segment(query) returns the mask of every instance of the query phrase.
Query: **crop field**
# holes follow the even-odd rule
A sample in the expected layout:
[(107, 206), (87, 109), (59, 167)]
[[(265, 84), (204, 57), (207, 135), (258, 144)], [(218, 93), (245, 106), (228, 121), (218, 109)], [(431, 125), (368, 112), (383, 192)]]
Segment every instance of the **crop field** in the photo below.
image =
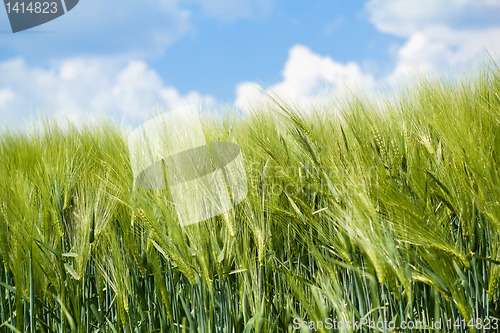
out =
[(168, 188), (155, 190), (135, 186), (127, 140), (129, 132), (112, 122), (62, 129), (49, 120), (34, 130), (4, 131), (0, 136), (0, 332), (323, 332), (495, 332), (500, 330), (500, 308), (500, 69), (496, 63), (488, 63), (476, 71), (453, 79), (416, 79), (394, 97), (381, 100), (358, 95), (349, 96), (337, 107), (306, 112), (300, 107), (276, 98), (245, 117), (227, 111), (220, 117), (204, 117), (202, 124), (207, 141), (237, 143), (241, 148), (248, 180), (248, 194), (245, 200), (228, 212), (196, 224), (181, 227)]

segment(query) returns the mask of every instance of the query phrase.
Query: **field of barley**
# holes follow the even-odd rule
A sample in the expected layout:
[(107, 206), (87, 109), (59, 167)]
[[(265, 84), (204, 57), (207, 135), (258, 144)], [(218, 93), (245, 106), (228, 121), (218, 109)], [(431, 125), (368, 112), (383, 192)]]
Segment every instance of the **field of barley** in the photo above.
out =
[[(454, 79), (416, 79), (392, 98), (374, 100), (361, 95), (348, 96), (339, 106), (309, 112), (276, 97), (247, 117), (226, 111), (221, 117), (203, 118), (203, 129), (208, 142), (236, 142), (242, 149), (248, 182), (248, 197), (231, 211), (199, 223), (181, 227), (168, 189), (154, 190), (135, 186), (127, 142), (128, 132), (113, 122), (61, 129), (50, 120), (33, 130), (4, 131), (0, 137), (0, 332), (236, 332), (436, 332), (429, 326), (440, 319), (442, 332), (498, 332), (500, 313), (500, 68), (494, 62)], [(372, 323), (359, 329), (346, 324), (361, 320)], [(425, 322), (424, 327), (408, 327), (410, 322)]]

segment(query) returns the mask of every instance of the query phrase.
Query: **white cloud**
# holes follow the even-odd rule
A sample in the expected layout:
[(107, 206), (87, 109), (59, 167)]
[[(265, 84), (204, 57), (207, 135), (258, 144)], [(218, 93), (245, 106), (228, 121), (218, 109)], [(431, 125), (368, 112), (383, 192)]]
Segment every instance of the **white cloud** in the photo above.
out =
[(0, 108), (4, 108), (5, 107), (11, 102), (15, 99), (16, 96), (12, 90), (10, 89), (5, 88), (0, 90)]
[[(330, 56), (322, 56), (313, 52), (305, 46), (301, 45), (295, 45), (289, 51), (289, 56), (282, 72), (283, 81), (267, 89), (267, 92), (280, 98), (283, 98), (288, 101), (301, 104), (314, 102), (322, 92), (329, 91), (343, 92), (347, 89), (355, 89), (359, 88), (370, 89), (375, 86), (375, 80), (372, 75), (364, 73), (356, 62), (349, 62), (345, 64), (334, 61)], [(265, 99), (262, 89), (257, 83), (242, 83), (237, 86), (236, 93), (236, 106), (247, 112), (257, 103), (264, 101)]]
[[(76, 55), (87, 55), (94, 54), (120, 56), (126, 58), (140, 58), (161, 55), (168, 46), (194, 30), (190, 18), (191, 12), (180, 5), (178, 0), (161, 1), (153, 0), (130, 1), (112, 0), (87, 0), (80, 2), (74, 9), (57, 19), (35, 28), (34, 31), (47, 31), (55, 33), (39, 34), (22, 33), (5, 35), (0, 40), (0, 47), (10, 48), (18, 54), (31, 54), (35, 49), (38, 57), (64, 58)], [(10, 30), (7, 16), (5, 11), (0, 11), (0, 30)]]
[(272, 88), (277, 92), (282, 91), (298, 98), (314, 97), (320, 90), (326, 87), (337, 89), (344, 87), (354, 87), (358, 85), (369, 88), (373, 86), (375, 82), (372, 76), (363, 73), (357, 63), (351, 62), (344, 64), (334, 61), (330, 56), (322, 56), (311, 51), (308, 47), (301, 45), (295, 45), (289, 51), (289, 56), (282, 74), (285, 81)]
[(425, 73), (449, 70), (470, 64), (485, 56), (486, 50), (492, 50), (500, 44), (500, 27), (481, 30), (455, 30), (445, 26), (440, 26), (430, 30), (424, 29), (420, 32), (413, 33), (408, 39), (398, 52), (397, 63), (394, 71), (390, 78), (404, 77), (416, 71)]
[(156, 72), (141, 61), (133, 61), (126, 63), (117, 63), (115, 59), (79, 58), (64, 60), (59, 65), (48, 68), (31, 68), (20, 58), (10, 60), (0, 63), (0, 117), (14, 122), (22, 120), (17, 117), (9, 117), (14, 111), (25, 110), (26, 116), (35, 109), (47, 110), (50, 114), (56, 114), (59, 119), (68, 118), (76, 122), (92, 118), (103, 112), (119, 118), (123, 118), (130, 122), (143, 121), (156, 106), (163, 106), (178, 107), (193, 103), (203, 106), (215, 104), (215, 99), (210, 96), (204, 96), (195, 91), (183, 95), (171, 86), (166, 86)]
[(265, 96), (260, 85), (254, 82), (244, 82), (237, 85), (236, 90), (236, 95), (235, 106), (248, 113), (255, 109), (258, 109), (260, 103), (266, 102)]
[(370, 15), (370, 20), (379, 31), (399, 36), (407, 37), (427, 27), (437, 25), (446, 25), (452, 27), (497, 26), (500, 13), (500, 0), (422, 0), (418, 1), (410, 0), (372, 0), (367, 3), (366, 7)]
[(397, 53), (395, 69), (388, 79), (401, 78), (417, 71), (421, 73), (427, 73), (436, 71), (453, 70), (472, 63), (485, 54), (486, 49), (495, 52), (500, 44), (500, 0), (422, 0), (417, 2), (410, 0), (370, 0), (366, 7), (370, 15), (370, 20), (379, 31), (407, 38)]

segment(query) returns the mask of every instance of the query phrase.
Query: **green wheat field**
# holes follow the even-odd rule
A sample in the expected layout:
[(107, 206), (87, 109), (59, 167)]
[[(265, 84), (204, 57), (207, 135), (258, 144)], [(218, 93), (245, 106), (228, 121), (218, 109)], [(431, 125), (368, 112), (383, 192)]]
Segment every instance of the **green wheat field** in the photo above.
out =
[[(54, 121), (45, 121), (35, 130), (5, 130), (0, 135), (0, 332), (11, 332), (437, 332), (498, 332), (500, 313), (500, 67), (493, 61), (474, 71), (454, 78), (427, 79), (417, 78), (389, 98), (369, 98), (362, 94), (346, 96), (337, 106), (308, 111), (276, 98), (261, 106), (253, 115), (244, 117), (229, 111), (218, 117), (203, 117), (206, 140), (238, 143), (244, 156), (249, 188), (248, 197), (233, 210), (200, 223), (181, 227), (168, 190), (151, 190), (135, 187), (129, 156), (126, 130), (111, 121), (80, 127), (59, 128)], [(357, 322), (372, 323), (361, 328), (343, 324)], [(410, 322), (426, 323), (418, 327), (409, 327)]]

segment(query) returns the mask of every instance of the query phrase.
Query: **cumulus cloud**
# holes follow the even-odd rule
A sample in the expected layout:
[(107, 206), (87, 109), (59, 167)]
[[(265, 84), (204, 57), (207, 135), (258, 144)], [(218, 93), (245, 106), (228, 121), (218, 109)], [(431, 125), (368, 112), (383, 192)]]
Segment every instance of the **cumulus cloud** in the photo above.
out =
[(389, 78), (394, 79), (404, 77), (417, 71), (422, 72), (435, 72), (439, 70), (448, 70), (472, 63), (485, 54), (486, 50), (493, 50), (500, 45), (500, 28), (492, 28), (481, 30), (455, 30), (446, 26), (440, 26), (429, 30), (427, 29), (411, 34), (405, 43), (399, 50), (397, 56), (397, 62), (394, 71)]
[(322, 56), (311, 51), (308, 47), (301, 45), (296, 45), (289, 50), (289, 56), (282, 73), (284, 81), (272, 89), (278, 91), (282, 90), (291, 95), (299, 98), (304, 97), (311, 97), (319, 92), (319, 90), (327, 86), (334, 88), (339, 88), (343, 86), (350, 87), (360, 84), (365, 87), (371, 87), (375, 84), (372, 76), (363, 73), (356, 62), (349, 62), (344, 64), (334, 61), (330, 56)]
[(399, 36), (407, 37), (430, 26), (436, 26), (444, 25), (454, 28), (484, 28), (490, 26), (499, 26), (498, 19), (500, 15), (500, 1), (496, 0), (422, 0), (418, 1), (408, 0), (372, 0), (367, 3), (366, 7), (370, 15), (370, 20), (379, 31)]
[(366, 8), (370, 15), (370, 20), (379, 31), (406, 38), (406, 42), (401, 47), (397, 53), (396, 64), (394, 72), (389, 78), (403, 77), (416, 71), (425, 72), (450, 69), (469, 64), (476, 60), (488, 50), (493, 50), (500, 45), (500, 0), (427, 0), (417, 1), (407, 0), (372, 0), (367, 3)]
[(266, 102), (266, 98), (262, 88), (258, 83), (252, 82), (244, 82), (237, 85), (236, 89), (236, 93), (235, 106), (240, 109), (249, 114), (253, 109), (258, 108), (260, 104)]
[(120, 64), (110, 59), (75, 58), (63, 61), (58, 65), (48, 68), (29, 67), (21, 57), (0, 63), (0, 118), (13, 122), (21, 120), (17, 115), (13, 115), (13, 111), (25, 110), (25, 116), (29, 116), (36, 109), (45, 110), (50, 114), (54, 114), (61, 120), (66, 118), (77, 123), (105, 112), (117, 118), (132, 122), (143, 121), (156, 106), (163, 106), (178, 107), (193, 103), (204, 106), (217, 103), (213, 97), (202, 95), (195, 91), (183, 95), (174, 87), (165, 85), (157, 73), (142, 61), (132, 61)]
[(14, 100), (16, 96), (15, 96), (14, 92), (10, 89), (3, 89), (1, 90), (0, 91), (0, 108), (2, 108), (4, 107), (13, 100)]
[[(283, 81), (267, 89), (268, 93), (295, 103), (303, 103), (314, 102), (323, 91), (340, 91), (359, 88), (370, 89), (375, 86), (375, 78), (370, 74), (364, 73), (356, 62), (349, 62), (345, 64), (334, 61), (330, 56), (322, 56), (311, 51), (308, 47), (301, 45), (295, 45), (289, 51), (289, 55), (282, 72)], [(255, 83), (242, 83), (237, 86), (236, 93), (236, 106), (245, 111), (248, 112), (260, 102), (265, 101), (265, 97), (260, 86)]]

